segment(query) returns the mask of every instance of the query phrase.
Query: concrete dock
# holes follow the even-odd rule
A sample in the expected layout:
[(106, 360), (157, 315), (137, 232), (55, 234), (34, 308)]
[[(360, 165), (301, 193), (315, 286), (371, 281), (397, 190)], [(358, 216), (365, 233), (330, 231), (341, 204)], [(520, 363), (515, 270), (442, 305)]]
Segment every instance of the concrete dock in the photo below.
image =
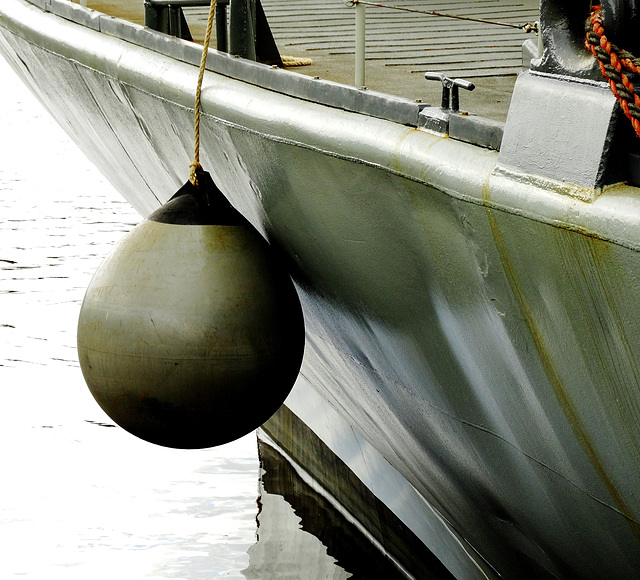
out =
[[(517, 27), (538, 20), (538, 2), (534, 0), (521, 0), (515, 3), (502, 0), (484, 0), (477, 2), (466, 0), (427, 3), (423, 0), (398, 0), (384, 3), (384, 7), (366, 6), (366, 51), (365, 84), (367, 88), (435, 104), (439, 104), (441, 90), (438, 82), (424, 80), (424, 71), (442, 72), (451, 77), (471, 79), (477, 86), (473, 93), (461, 92), (461, 106), (463, 110), (498, 120), (505, 120), (515, 78), (522, 65), (522, 43), (529, 38), (537, 40), (535, 33), (527, 33)], [(314, 64), (294, 68), (297, 72), (348, 84), (354, 84), (355, 9), (343, 0), (307, 0), (303, 3), (292, 0), (261, 0), (274, 37), (282, 55), (311, 58)], [(142, 24), (144, 20), (144, 0), (87, 0), (88, 7)], [(184, 12), (195, 41), (202, 41), (208, 13), (208, 7), (185, 8)], [(500, 23), (491, 24), (449, 17), (423, 14), (420, 9)], [(415, 11), (397, 10), (397, 6)]]

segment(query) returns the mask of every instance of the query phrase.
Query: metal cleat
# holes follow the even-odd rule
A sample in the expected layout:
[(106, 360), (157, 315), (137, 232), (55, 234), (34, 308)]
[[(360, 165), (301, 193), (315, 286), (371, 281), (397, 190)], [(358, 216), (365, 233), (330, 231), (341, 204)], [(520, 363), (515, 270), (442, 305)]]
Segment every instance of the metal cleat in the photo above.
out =
[(419, 127), (426, 129), (433, 132), (445, 135), (449, 133), (449, 121), (452, 114), (459, 113), (459, 90), (460, 88), (470, 91), (474, 90), (475, 86), (472, 82), (461, 79), (451, 79), (442, 73), (436, 72), (425, 72), (425, 79), (430, 80), (439, 80), (442, 85), (442, 98), (440, 107), (427, 107), (422, 110), (419, 115)]

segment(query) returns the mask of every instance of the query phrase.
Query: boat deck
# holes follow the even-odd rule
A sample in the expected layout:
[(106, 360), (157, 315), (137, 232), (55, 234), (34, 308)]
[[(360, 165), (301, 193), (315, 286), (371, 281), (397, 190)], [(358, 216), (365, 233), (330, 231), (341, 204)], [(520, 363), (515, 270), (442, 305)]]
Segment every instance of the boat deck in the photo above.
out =
[[(515, 79), (522, 65), (522, 43), (533, 35), (516, 28), (374, 6), (366, 6), (366, 86), (370, 89), (435, 104), (439, 103), (441, 90), (438, 82), (424, 80), (424, 71), (443, 72), (451, 77), (471, 79), (476, 85), (476, 91), (461, 94), (461, 105), (464, 110), (501, 121), (505, 120)], [(293, 0), (261, 0), (281, 55), (312, 58), (312, 65), (293, 67), (297, 72), (347, 84), (354, 84), (354, 32), (355, 10), (342, 0), (307, 0), (302, 4)], [(425, 4), (424, 0), (404, 0), (387, 5), (418, 10), (427, 10), (515, 25), (535, 22), (538, 17), (538, 0), (522, 0), (516, 3), (499, 0), (457, 0)], [(88, 7), (141, 24), (144, 24), (144, 0), (87, 0)], [(183, 9), (195, 41), (202, 42), (208, 13), (208, 7), (191, 7)]]

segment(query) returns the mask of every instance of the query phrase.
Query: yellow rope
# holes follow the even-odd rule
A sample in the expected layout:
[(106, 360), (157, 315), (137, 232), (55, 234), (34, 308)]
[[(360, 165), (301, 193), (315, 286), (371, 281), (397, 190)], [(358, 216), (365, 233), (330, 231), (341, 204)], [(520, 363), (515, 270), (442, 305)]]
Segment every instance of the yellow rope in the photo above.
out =
[[(198, 185), (196, 171), (202, 169), (199, 158), (200, 148), (200, 124), (201, 94), (202, 86), (206, 65), (207, 56), (211, 37), (214, 19), (214, 14), (217, 0), (212, 0), (211, 2), (207, 26), (204, 41), (195, 98), (195, 116), (194, 131), (195, 135), (194, 152), (194, 159), (190, 166), (189, 180), (194, 185)], [(300, 66), (309, 65), (312, 63), (311, 59), (288, 57), (282, 57), (284, 66)]]
[(308, 66), (314, 63), (312, 59), (303, 57), (297, 57), (281, 55), (281, 59), (285, 67), (304, 66)]
[(190, 167), (190, 180), (193, 185), (197, 185), (196, 171), (202, 168), (199, 161), (200, 141), (200, 119), (201, 97), (201, 91), (210, 41), (213, 25), (216, 0), (212, 0), (210, 7), (207, 29), (205, 36), (202, 56), (200, 66), (198, 81), (196, 89), (195, 106), (195, 137), (194, 160)]

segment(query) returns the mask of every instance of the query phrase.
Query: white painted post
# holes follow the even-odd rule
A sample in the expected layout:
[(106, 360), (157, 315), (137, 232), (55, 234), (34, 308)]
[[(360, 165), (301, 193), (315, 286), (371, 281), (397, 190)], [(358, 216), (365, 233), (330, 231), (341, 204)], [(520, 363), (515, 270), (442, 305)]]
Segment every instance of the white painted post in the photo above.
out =
[(538, 21), (538, 34), (537, 32), (538, 38), (538, 58), (541, 58), (543, 54), (544, 48), (542, 32), (542, 29), (540, 24)]
[(365, 5), (357, 2), (355, 4), (355, 86), (359, 88), (365, 87)]

